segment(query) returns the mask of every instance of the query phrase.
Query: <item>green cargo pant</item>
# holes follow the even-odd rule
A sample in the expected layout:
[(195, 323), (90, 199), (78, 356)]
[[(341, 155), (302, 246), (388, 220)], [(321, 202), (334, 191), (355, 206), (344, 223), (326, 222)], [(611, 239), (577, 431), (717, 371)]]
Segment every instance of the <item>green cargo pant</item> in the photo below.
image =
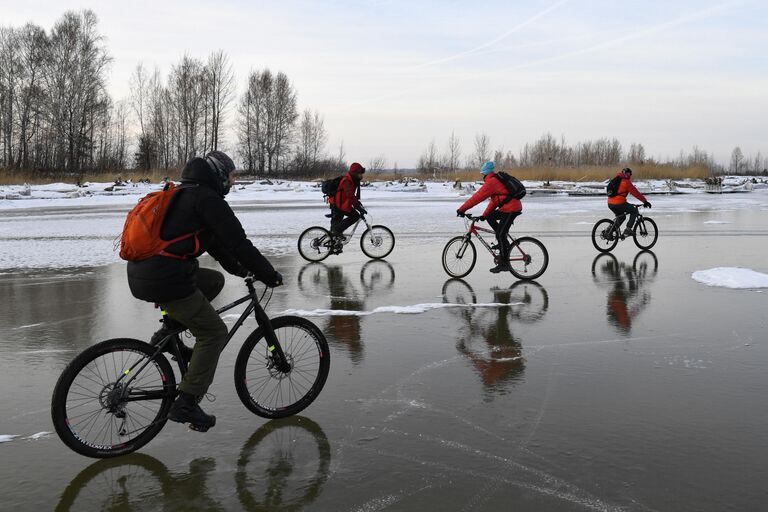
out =
[(228, 329), (213, 307), (210, 302), (219, 292), (225, 281), (221, 273), (207, 269), (198, 269), (196, 277), (198, 289), (191, 295), (185, 298), (159, 304), (172, 319), (184, 324), (196, 339), (196, 343), (187, 373), (178, 388), (182, 391), (197, 396), (205, 394), (213, 380), (221, 351), (226, 341)]

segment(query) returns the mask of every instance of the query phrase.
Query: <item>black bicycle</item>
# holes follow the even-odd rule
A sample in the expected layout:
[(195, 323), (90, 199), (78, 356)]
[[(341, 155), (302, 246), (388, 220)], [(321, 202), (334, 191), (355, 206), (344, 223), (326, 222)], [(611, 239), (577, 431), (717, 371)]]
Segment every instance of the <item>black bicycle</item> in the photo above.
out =
[(302, 232), (298, 240), (298, 249), (301, 256), (306, 260), (312, 262), (322, 261), (332, 254), (339, 254), (341, 248), (350, 242), (361, 221), (365, 224), (366, 228), (360, 239), (360, 247), (364, 254), (373, 259), (383, 259), (391, 253), (395, 244), (395, 237), (390, 229), (382, 225), (371, 225), (362, 213), (359, 220), (353, 225), (350, 233), (337, 236), (333, 236), (330, 231), (320, 226), (313, 226)]
[[(620, 227), (627, 214), (622, 214), (612, 219), (601, 219), (594, 226), (592, 230), (592, 243), (597, 250), (604, 253), (609, 252), (614, 249), (620, 240), (628, 238), (622, 234)], [(656, 224), (652, 219), (645, 217), (638, 210), (638, 216), (633, 229), (632, 236), (637, 247), (644, 250), (648, 250), (654, 246), (658, 238), (658, 229)]]
[[(169, 352), (177, 361), (181, 378), (186, 374), (188, 363), (183, 354), (180, 335), (186, 327), (173, 328), (168, 320), (163, 319), (171, 333), (154, 346), (136, 339), (124, 338), (106, 340), (83, 351), (65, 368), (54, 388), (51, 409), (53, 423), (57, 433), (64, 443), (77, 453), (94, 458), (108, 458), (130, 453), (142, 447), (158, 434), (166, 423), (170, 407), (178, 393), (174, 371), (163, 352)], [(330, 354), (326, 338), (316, 325), (302, 317), (284, 316), (269, 319), (261, 304), (269, 288), (259, 296), (251, 276), (244, 279), (249, 294), (217, 310), (221, 314), (244, 303), (248, 305), (228, 333), (226, 345), (252, 312), (259, 326), (245, 340), (239, 351), (234, 368), (235, 388), (242, 403), (254, 414), (267, 418), (281, 418), (297, 414), (311, 404), (321, 391), (329, 374)]]

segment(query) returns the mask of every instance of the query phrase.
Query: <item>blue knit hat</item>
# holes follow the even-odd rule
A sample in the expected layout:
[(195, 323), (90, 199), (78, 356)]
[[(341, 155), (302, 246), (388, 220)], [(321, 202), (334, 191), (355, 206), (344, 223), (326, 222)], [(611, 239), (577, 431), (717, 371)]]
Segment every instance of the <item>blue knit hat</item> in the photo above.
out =
[(490, 161), (486, 161), (482, 166), (480, 170), (481, 174), (485, 176), (486, 176), (491, 173), (494, 172), (495, 166), (494, 162)]

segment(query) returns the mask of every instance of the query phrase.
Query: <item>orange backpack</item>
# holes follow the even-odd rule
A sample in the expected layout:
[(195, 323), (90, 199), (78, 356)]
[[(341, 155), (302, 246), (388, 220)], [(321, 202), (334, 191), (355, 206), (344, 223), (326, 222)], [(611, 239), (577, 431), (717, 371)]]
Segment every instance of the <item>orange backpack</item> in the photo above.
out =
[[(180, 236), (171, 240), (162, 240), (160, 234), (164, 219), (174, 195), (178, 190), (174, 183), (168, 182), (162, 190), (147, 194), (129, 213), (126, 219), (120, 239), (120, 257), (125, 260), (134, 262), (144, 260), (154, 256), (160, 255), (183, 260), (199, 251), (198, 231)], [(165, 249), (172, 244), (191, 237), (195, 237), (195, 249), (191, 254), (179, 255), (166, 252)]]

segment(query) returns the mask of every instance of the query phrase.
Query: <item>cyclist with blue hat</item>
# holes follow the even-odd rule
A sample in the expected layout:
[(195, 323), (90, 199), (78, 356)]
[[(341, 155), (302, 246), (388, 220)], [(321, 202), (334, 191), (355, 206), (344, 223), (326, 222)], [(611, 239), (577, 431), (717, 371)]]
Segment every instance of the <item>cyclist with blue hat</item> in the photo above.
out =
[(486, 220), (496, 234), (498, 245), (500, 251), (498, 264), (489, 272), (497, 273), (510, 270), (509, 261), (509, 250), (508, 233), (515, 218), (522, 213), (522, 202), (518, 199), (510, 198), (507, 187), (496, 174), (494, 162), (488, 161), (481, 166), (480, 171), (483, 176), (483, 185), (465, 202), (457, 210), (457, 216), (464, 216), (466, 211), (485, 200), (490, 199), (489, 203), (482, 215), (481, 220)]

